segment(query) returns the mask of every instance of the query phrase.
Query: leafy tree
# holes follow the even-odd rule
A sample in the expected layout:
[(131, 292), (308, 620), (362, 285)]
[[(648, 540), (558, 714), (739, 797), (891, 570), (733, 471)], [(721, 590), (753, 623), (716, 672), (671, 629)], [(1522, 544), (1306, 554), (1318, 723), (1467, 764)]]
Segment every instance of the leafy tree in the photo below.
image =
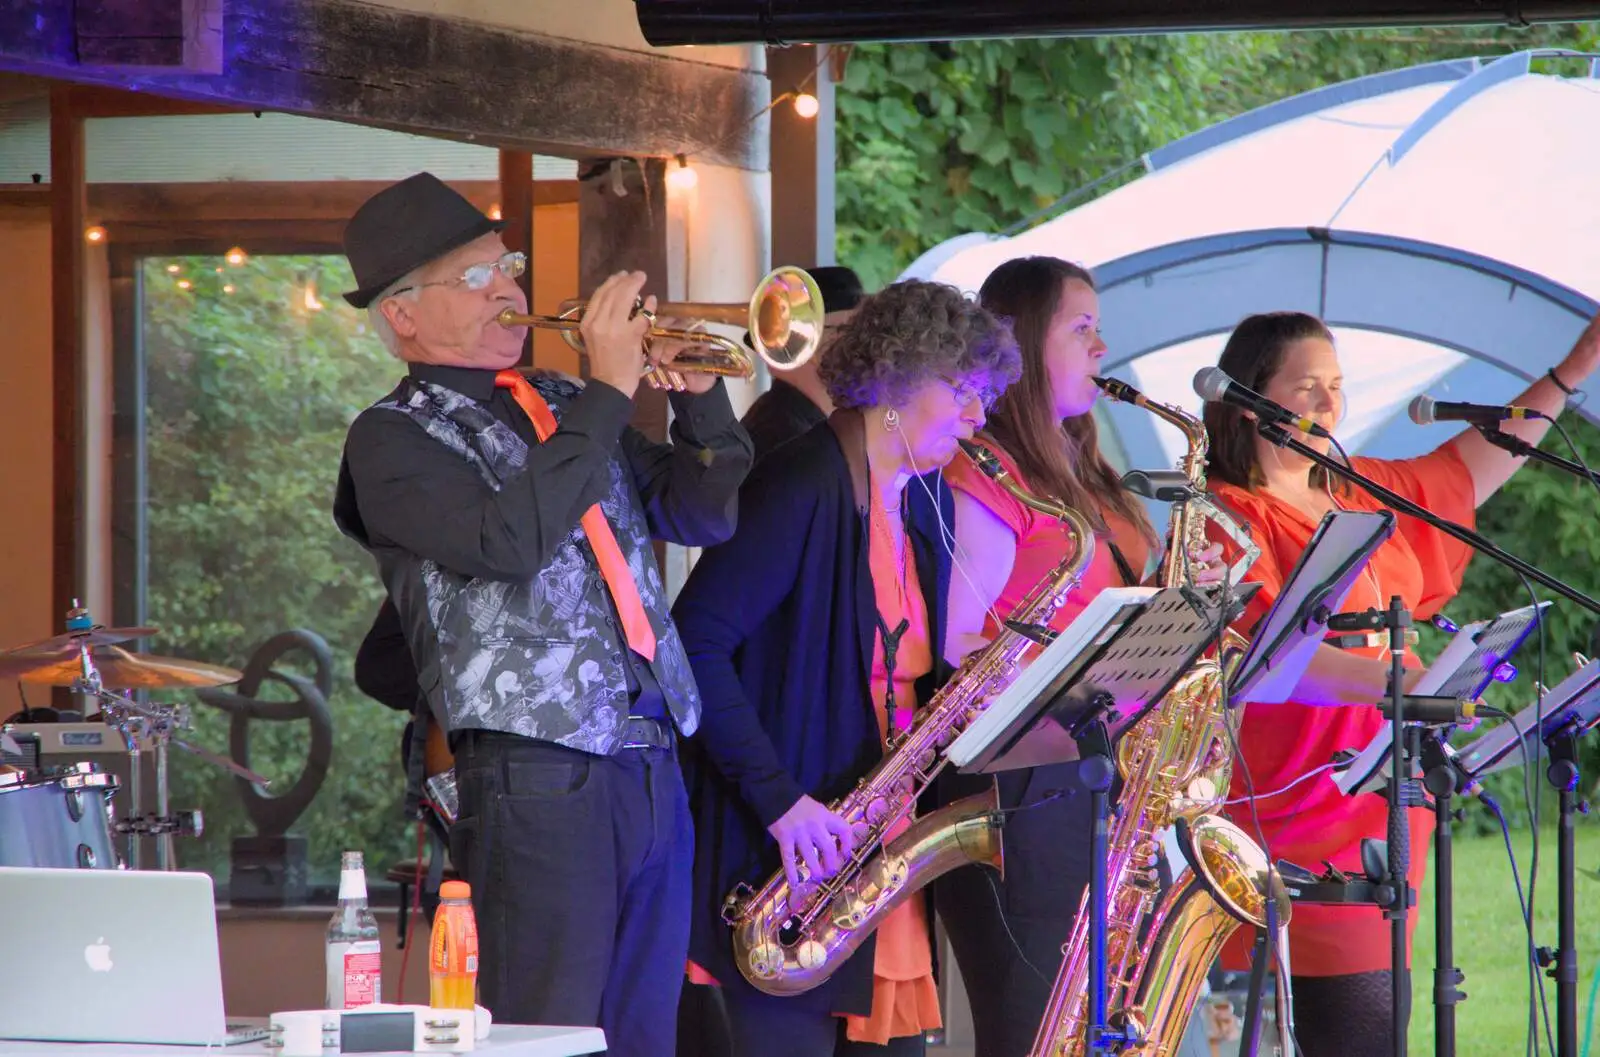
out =
[(1384, 70), (1468, 55), (1493, 55), (1533, 47), (1593, 50), (1600, 44), (1600, 24), (1505, 29), (1484, 28), (1364, 32), (1204, 34), (861, 45), (853, 49), (838, 96), (837, 256), (860, 273), (869, 290), (890, 280), (921, 252), (963, 231), (1002, 231), (1069, 194), (1106, 180), (1093, 194), (1109, 190), (1135, 173), (1141, 154), (1239, 113), (1316, 87)]
[[(364, 697), (352, 686), (351, 661), (383, 594), (369, 557), (335, 529), (329, 510), (345, 432), (355, 414), (390, 388), (397, 373), (395, 363), (336, 292), (354, 286), (343, 258), (261, 255), (235, 268), (213, 257), (149, 258), (142, 269), (142, 326), (147, 384), (148, 616), (162, 630), (151, 651), (242, 668), (257, 647), (281, 631), (303, 627), (325, 638), (333, 657), (335, 746), (332, 768), (314, 804), (291, 831), (307, 835), (312, 876), (332, 877), (343, 848), (362, 848), (377, 869), (410, 847), (399, 805), (403, 779), (398, 763), (398, 734), (404, 718)], [(252, 832), (229, 775), (189, 754), (174, 750), (172, 804), (205, 811), (206, 835), (178, 846), (181, 861), (226, 877), (231, 838)], [(303, 724), (251, 723), (251, 766), (285, 790), (299, 775), (308, 744)], [(227, 753), (227, 718), (197, 702), (192, 707), (196, 743)], [(298, 674), (312, 675), (303, 654), (282, 661)], [(285, 697), (288, 691), (264, 683), (260, 696)]]

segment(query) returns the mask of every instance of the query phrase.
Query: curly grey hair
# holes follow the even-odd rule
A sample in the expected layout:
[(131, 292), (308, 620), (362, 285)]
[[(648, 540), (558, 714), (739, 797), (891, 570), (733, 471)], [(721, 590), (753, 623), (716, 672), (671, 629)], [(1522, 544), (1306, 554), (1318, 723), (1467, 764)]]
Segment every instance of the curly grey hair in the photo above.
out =
[(819, 375), (836, 406), (848, 408), (872, 407), (905, 400), (913, 389), (942, 375), (979, 382), (994, 397), (1021, 376), (1021, 356), (1008, 324), (951, 285), (918, 280), (904, 280), (864, 299), (829, 345), (818, 366)]

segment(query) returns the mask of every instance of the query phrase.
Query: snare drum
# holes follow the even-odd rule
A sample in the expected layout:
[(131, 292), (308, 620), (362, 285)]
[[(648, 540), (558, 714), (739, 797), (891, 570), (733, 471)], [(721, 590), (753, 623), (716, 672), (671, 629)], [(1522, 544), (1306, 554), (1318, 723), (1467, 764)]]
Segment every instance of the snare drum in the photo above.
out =
[(0, 866), (113, 869), (121, 865), (113, 847), (110, 799), (119, 786), (116, 776), (104, 773), (93, 763), (79, 763), (68, 766), (0, 774)]

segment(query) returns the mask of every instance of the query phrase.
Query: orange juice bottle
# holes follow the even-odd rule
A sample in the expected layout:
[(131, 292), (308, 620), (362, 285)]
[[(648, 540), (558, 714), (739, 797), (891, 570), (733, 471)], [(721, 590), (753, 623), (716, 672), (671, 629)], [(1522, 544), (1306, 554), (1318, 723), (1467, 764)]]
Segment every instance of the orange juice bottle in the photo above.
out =
[(469, 884), (459, 881), (446, 881), (441, 886), (441, 901), (436, 913), (432, 930), (429, 955), (430, 1005), (435, 1008), (472, 1009), (475, 1005), (478, 958), (478, 940)]

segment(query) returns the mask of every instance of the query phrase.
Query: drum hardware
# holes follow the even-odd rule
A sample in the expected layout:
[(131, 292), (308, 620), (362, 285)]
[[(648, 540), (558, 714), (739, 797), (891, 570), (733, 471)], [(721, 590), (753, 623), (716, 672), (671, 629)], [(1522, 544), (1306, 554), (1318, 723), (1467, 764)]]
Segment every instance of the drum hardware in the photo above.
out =
[[(128, 840), (127, 867), (140, 868), (139, 837), (156, 835), (156, 869), (172, 868), (171, 834), (198, 836), (203, 832), (203, 817), (199, 811), (169, 812), (167, 746), (174, 745), (261, 787), (269, 786), (269, 780), (227, 758), (174, 735), (190, 726), (187, 710), (182, 705), (141, 703), (132, 698), (133, 690), (214, 687), (239, 681), (242, 671), (187, 660), (129, 653), (116, 644), (157, 634), (155, 627), (108, 628), (94, 624), (75, 598), (67, 619), (66, 634), (0, 652), (0, 678), (65, 687), (99, 702), (104, 722), (121, 734), (131, 761), (129, 795), (132, 808), (128, 818), (113, 827)], [(147, 744), (154, 757), (156, 813), (145, 815), (140, 760)]]
[(120, 786), (115, 776), (101, 772), (93, 763), (80, 763), (67, 766), (0, 772), (0, 866), (113, 869), (119, 867), (111, 835), (112, 797)]

